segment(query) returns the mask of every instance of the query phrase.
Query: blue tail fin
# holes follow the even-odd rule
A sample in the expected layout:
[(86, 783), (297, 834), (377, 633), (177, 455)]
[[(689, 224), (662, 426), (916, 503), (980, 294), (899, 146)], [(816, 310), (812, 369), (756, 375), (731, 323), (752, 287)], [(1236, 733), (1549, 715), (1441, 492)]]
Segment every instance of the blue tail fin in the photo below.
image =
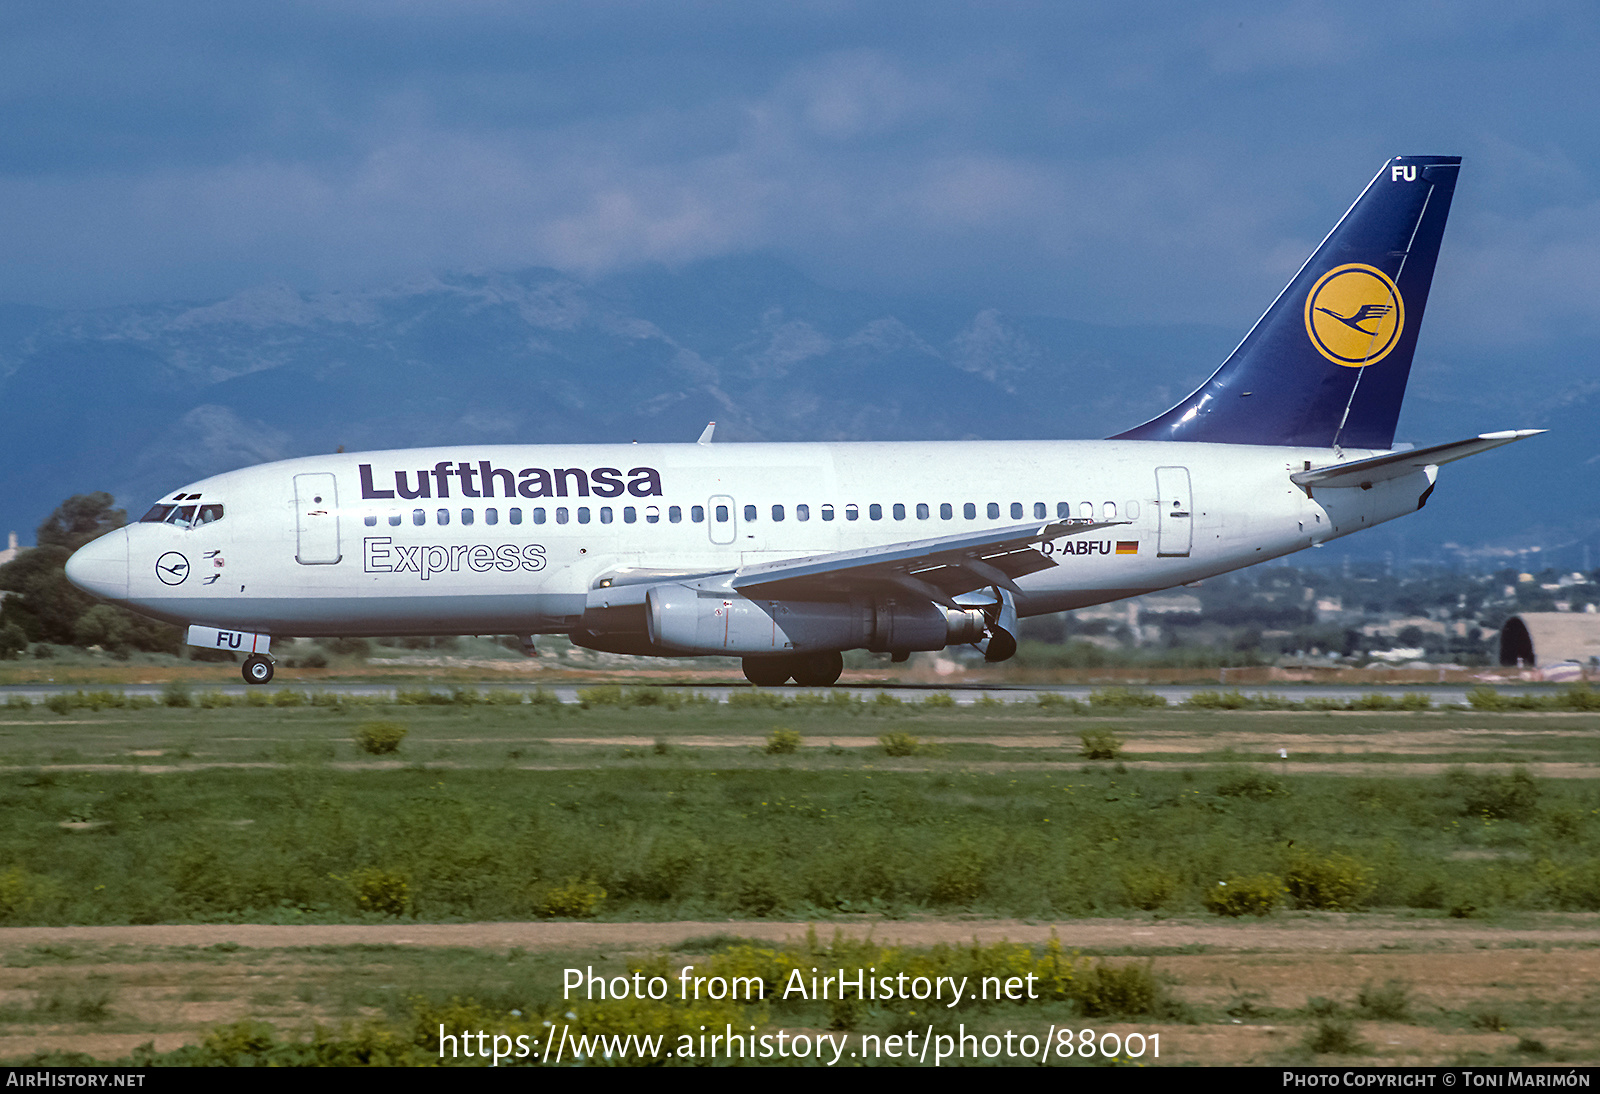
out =
[(1168, 412), (1112, 439), (1180, 440), (1269, 445), (1388, 449), (1393, 437), (1460, 164), (1460, 157), (1408, 156), (1390, 160), (1232, 354), (1203, 386)]

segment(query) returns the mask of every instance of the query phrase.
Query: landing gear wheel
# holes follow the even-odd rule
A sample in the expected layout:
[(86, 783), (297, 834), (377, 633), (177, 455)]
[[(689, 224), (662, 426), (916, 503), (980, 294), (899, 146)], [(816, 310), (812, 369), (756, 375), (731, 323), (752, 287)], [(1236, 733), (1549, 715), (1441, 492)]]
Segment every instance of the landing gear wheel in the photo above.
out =
[(754, 685), (764, 687), (774, 687), (781, 686), (789, 680), (793, 672), (793, 662), (787, 657), (745, 657), (742, 662), (743, 675)]
[(824, 651), (805, 655), (798, 659), (795, 665), (793, 675), (797, 685), (809, 687), (830, 687), (836, 683), (842, 674), (843, 664), (842, 652), (837, 651)]
[(269, 683), (273, 678), (275, 669), (274, 662), (266, 657), (258, 654), (248, 657), (242, 668), (242, 675), (246, 684), (253, 685), (263, 685)]

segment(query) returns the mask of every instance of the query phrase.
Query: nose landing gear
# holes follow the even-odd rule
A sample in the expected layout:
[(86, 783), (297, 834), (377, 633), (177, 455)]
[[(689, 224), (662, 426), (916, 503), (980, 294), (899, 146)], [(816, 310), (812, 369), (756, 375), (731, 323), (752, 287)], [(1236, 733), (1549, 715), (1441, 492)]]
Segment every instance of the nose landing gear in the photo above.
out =
[(269, 683), (274, 676), (275, 664), (270, 658), (259, 654), (254, 654), (247, 658), (242, 667), (242, 675), (246, 684), (253, 685), (263, 685)]

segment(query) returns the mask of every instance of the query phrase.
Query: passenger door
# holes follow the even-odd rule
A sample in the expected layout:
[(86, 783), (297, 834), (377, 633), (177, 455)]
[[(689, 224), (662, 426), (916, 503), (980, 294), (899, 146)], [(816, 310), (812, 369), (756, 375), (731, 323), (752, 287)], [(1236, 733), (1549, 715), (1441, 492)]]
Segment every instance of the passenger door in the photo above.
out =
[(1192, 504), (1189, 470), (1183, 467), (1158, 467), (1156, 471), (1158, 498), (1158, 557), (1186, 557), (1190, 555), (1192, 542)]
[(340, 539), (335, 475), (328, 473), (308, 473), (294, 476), (297, 522), (297, 542), (296, 561), (303, 565), (335, 565), (341, 560)]

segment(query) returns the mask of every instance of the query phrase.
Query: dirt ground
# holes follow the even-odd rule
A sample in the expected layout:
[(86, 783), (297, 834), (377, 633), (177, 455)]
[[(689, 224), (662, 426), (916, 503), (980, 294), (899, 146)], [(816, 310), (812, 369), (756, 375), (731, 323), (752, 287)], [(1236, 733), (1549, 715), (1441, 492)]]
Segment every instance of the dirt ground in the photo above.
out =
[[(1055, 934), (1070, 949), (1146, 958), (1190, 1020), (1089, 1022), (1100, 1032), (1160, 1034), (1161, 1063), (1222, 1066), (1310, 1061), (1304, 1046), (1320, 997), (1350, 1017), (1359, 1052), (1317, 1055), (1314, 1062), (1362, 1065), (1595, 1063), (1600, 1053), (1600, 915), (1523, 916), (1514, 926), (1394, 916), (1301, 913), (1266, 922), (1101, 920), (1043, 923), (993, 919), (847, 920), (813, 925), (824, 942), (835, 933), (915, 946), (978, 941), (1044, 942)], [(383, 985), (405, 975), (389, 946), (443, 953), (548, 953), (559, 960), (600, 961), (673, 950), (673, 961), (694, 962), (694, 941), (736, 936), (776, 943), (802, 941), (811, 923), (702, 921), (662, 923), (553, 923), (134, 926), (0, 929), (0, 1009), (13, 1019), (33, 1008), (35, 1020), (0, 1023), (0, 1059), (15, 1060), (52, 1048), (114, 1059), (149, 1041), (162, 1052), (199, 1040), (210, 1027), (248, 1017), (271, 1021), (287, 1034), (371, 1015), (371, 1008), (339, 1006), (337, 985)], [(1396, 1020), (1362, 1019), (1356, 1002), (1364, 990), (1401, 984), (1407, 1012)], [(72, 1001), (88, 997), (110, 1002), (90, 1020), (73, 1020)], [(58, 1000), (59, 1021), (41, 1012), (45, 1000)]]

